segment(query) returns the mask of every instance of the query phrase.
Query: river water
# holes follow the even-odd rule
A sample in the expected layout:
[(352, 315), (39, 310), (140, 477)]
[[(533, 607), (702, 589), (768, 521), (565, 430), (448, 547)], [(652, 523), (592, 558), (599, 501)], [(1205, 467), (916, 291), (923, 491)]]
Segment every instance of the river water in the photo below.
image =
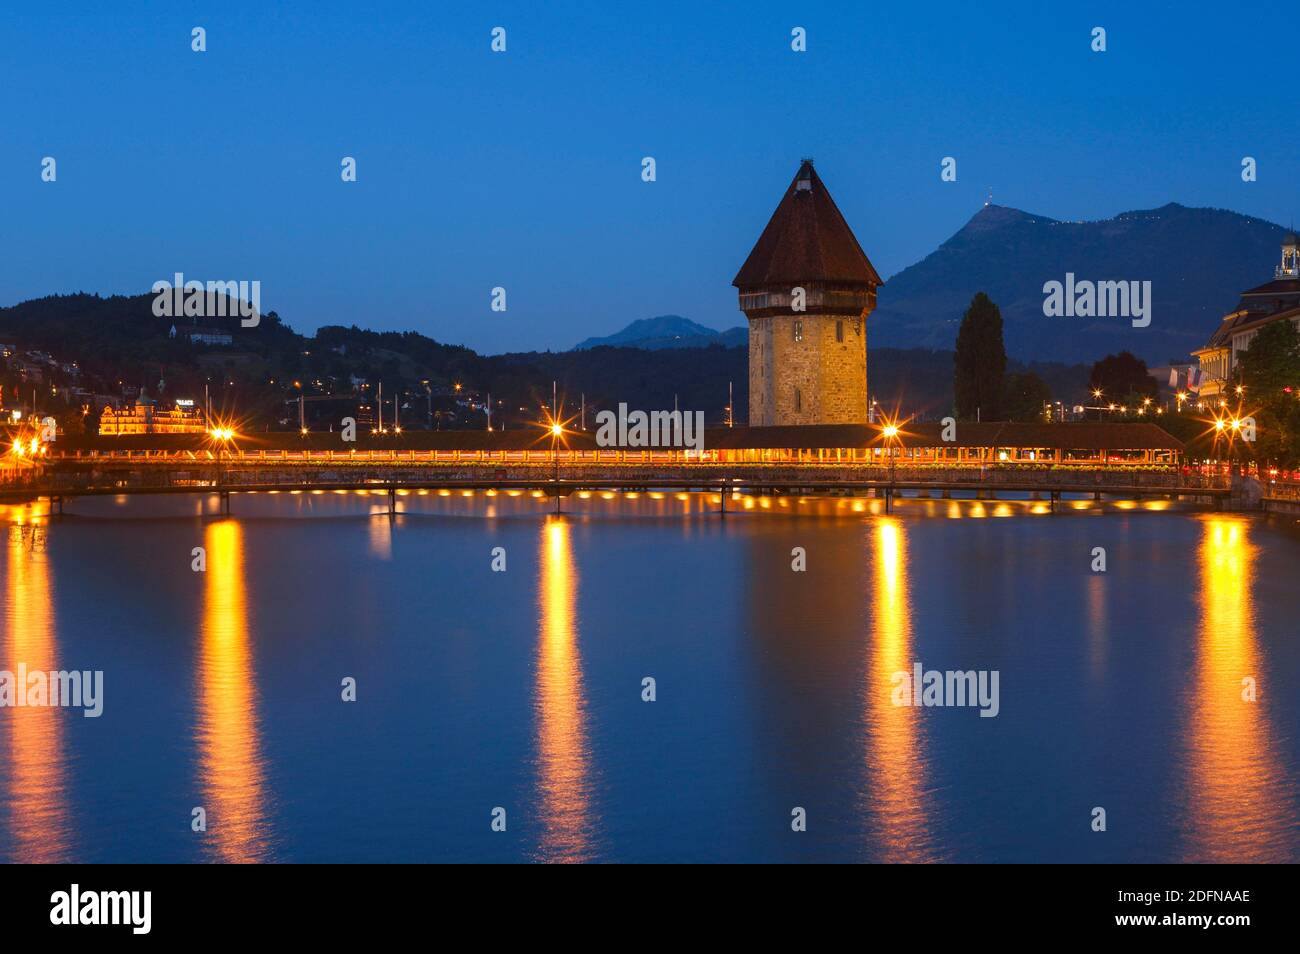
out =
[[(390, 519), (385, 496), (350, 493), (235, 496), (230, 520), (205, 498), (73, 500), (62, 518), (25, 505), (0, 509), (7, 542), (0, 552), (0, 672), (102, 671), (101, 715), (48, 706), (0, 707), (0, 861), (816, 861), (1300, 861), (1300, 629), (1297, 624), (1300, 533), (1255, 517), (1178, 509), (1164, 500), (1125, 505), (1074, 501), (1052, 516), (1043, 502), (904, 500), (887, 516), (872, 499), (737, 498), (720, 518), (716, 495), (575, 495), (557, 516), (541, 496), (431, 493), (398, 497), (402, 513)], [(981, 704), (929, 705), (906, 687), (915, 669), (982, 675), (998, 692)]]

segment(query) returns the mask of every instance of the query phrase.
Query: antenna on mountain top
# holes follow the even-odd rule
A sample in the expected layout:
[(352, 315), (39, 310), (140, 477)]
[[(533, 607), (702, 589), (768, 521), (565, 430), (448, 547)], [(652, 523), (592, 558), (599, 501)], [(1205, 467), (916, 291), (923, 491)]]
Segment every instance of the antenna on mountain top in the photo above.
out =
[(984, 206), (987, 207), (992, 204), (993, 196), (993, 190), (991, 185), (988, 190), (988, 194)]

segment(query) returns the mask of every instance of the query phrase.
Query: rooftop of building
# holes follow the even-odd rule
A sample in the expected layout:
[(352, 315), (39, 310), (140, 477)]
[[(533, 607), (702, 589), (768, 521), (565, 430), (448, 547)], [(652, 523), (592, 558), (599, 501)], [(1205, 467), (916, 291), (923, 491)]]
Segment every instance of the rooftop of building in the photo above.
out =
[(815, 169), (811, 159), (805, 159), (745, 262), (733, 281), (733, 285), (743, 289), (771, 285), (787, 287), (809, 282), (878, 286), (883, 283)]

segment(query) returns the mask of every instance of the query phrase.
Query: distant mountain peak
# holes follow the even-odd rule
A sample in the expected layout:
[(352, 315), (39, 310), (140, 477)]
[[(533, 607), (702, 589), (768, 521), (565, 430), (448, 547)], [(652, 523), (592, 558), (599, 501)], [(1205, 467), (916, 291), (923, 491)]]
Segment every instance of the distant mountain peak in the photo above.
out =
[(1010, 207), (987, 203), (963, 226), (962, 231), (988, 231), (1026, 223), (1049, 222), (1056, 221), (1044, 216), (1038, 216)]
[[(1285, 227), (1224, 209), (1191, 207), (1173, 201), (1154, 208), (1128, 211), (1100, 220), (1058, 220), (1003, 206), (987, 204), (932, 254), (891, 276), (870, 319), (876, 346), (952, 348), (962, 314), (976, 292), (984, 291), (1001, 308), (1007, 352), (1015, 358), (1090, 363), (1110, 352), (1128, 350), (1155, 362), (1200, 348), (1244, 291), (1271, 277)], [(1043, 307), (1045, 282), (1063, 281), (1068, 273), (1092, 281), (1150, 282), (1153, 305), (1151, 326), (1138, 328), (1118, 316), (1069, 321), (1045, 317)]]
[(588, 338), (576, 345), (573, 350), (583, 350), (603, 346), (640, 348), (650, 350), (686, 347), (704, 347), (715, 343), (730, 347), (736, 344), (736, 329), (720, 332), (678, 315), (663, 315), (650, 318), (635, 320), (619, 331), (609, 336)]

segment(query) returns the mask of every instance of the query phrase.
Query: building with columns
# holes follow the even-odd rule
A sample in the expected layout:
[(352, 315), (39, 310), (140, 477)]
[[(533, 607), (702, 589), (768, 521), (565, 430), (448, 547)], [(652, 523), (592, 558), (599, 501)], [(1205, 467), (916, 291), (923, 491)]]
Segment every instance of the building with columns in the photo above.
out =
[(749, 426), (867, 423), (868, 415), (866, 320), (875, 305), (877, 288), (883, 283), (809, 160), (804, 161), (732, 284), (739, 290), (739, 306), (749, 321)]

